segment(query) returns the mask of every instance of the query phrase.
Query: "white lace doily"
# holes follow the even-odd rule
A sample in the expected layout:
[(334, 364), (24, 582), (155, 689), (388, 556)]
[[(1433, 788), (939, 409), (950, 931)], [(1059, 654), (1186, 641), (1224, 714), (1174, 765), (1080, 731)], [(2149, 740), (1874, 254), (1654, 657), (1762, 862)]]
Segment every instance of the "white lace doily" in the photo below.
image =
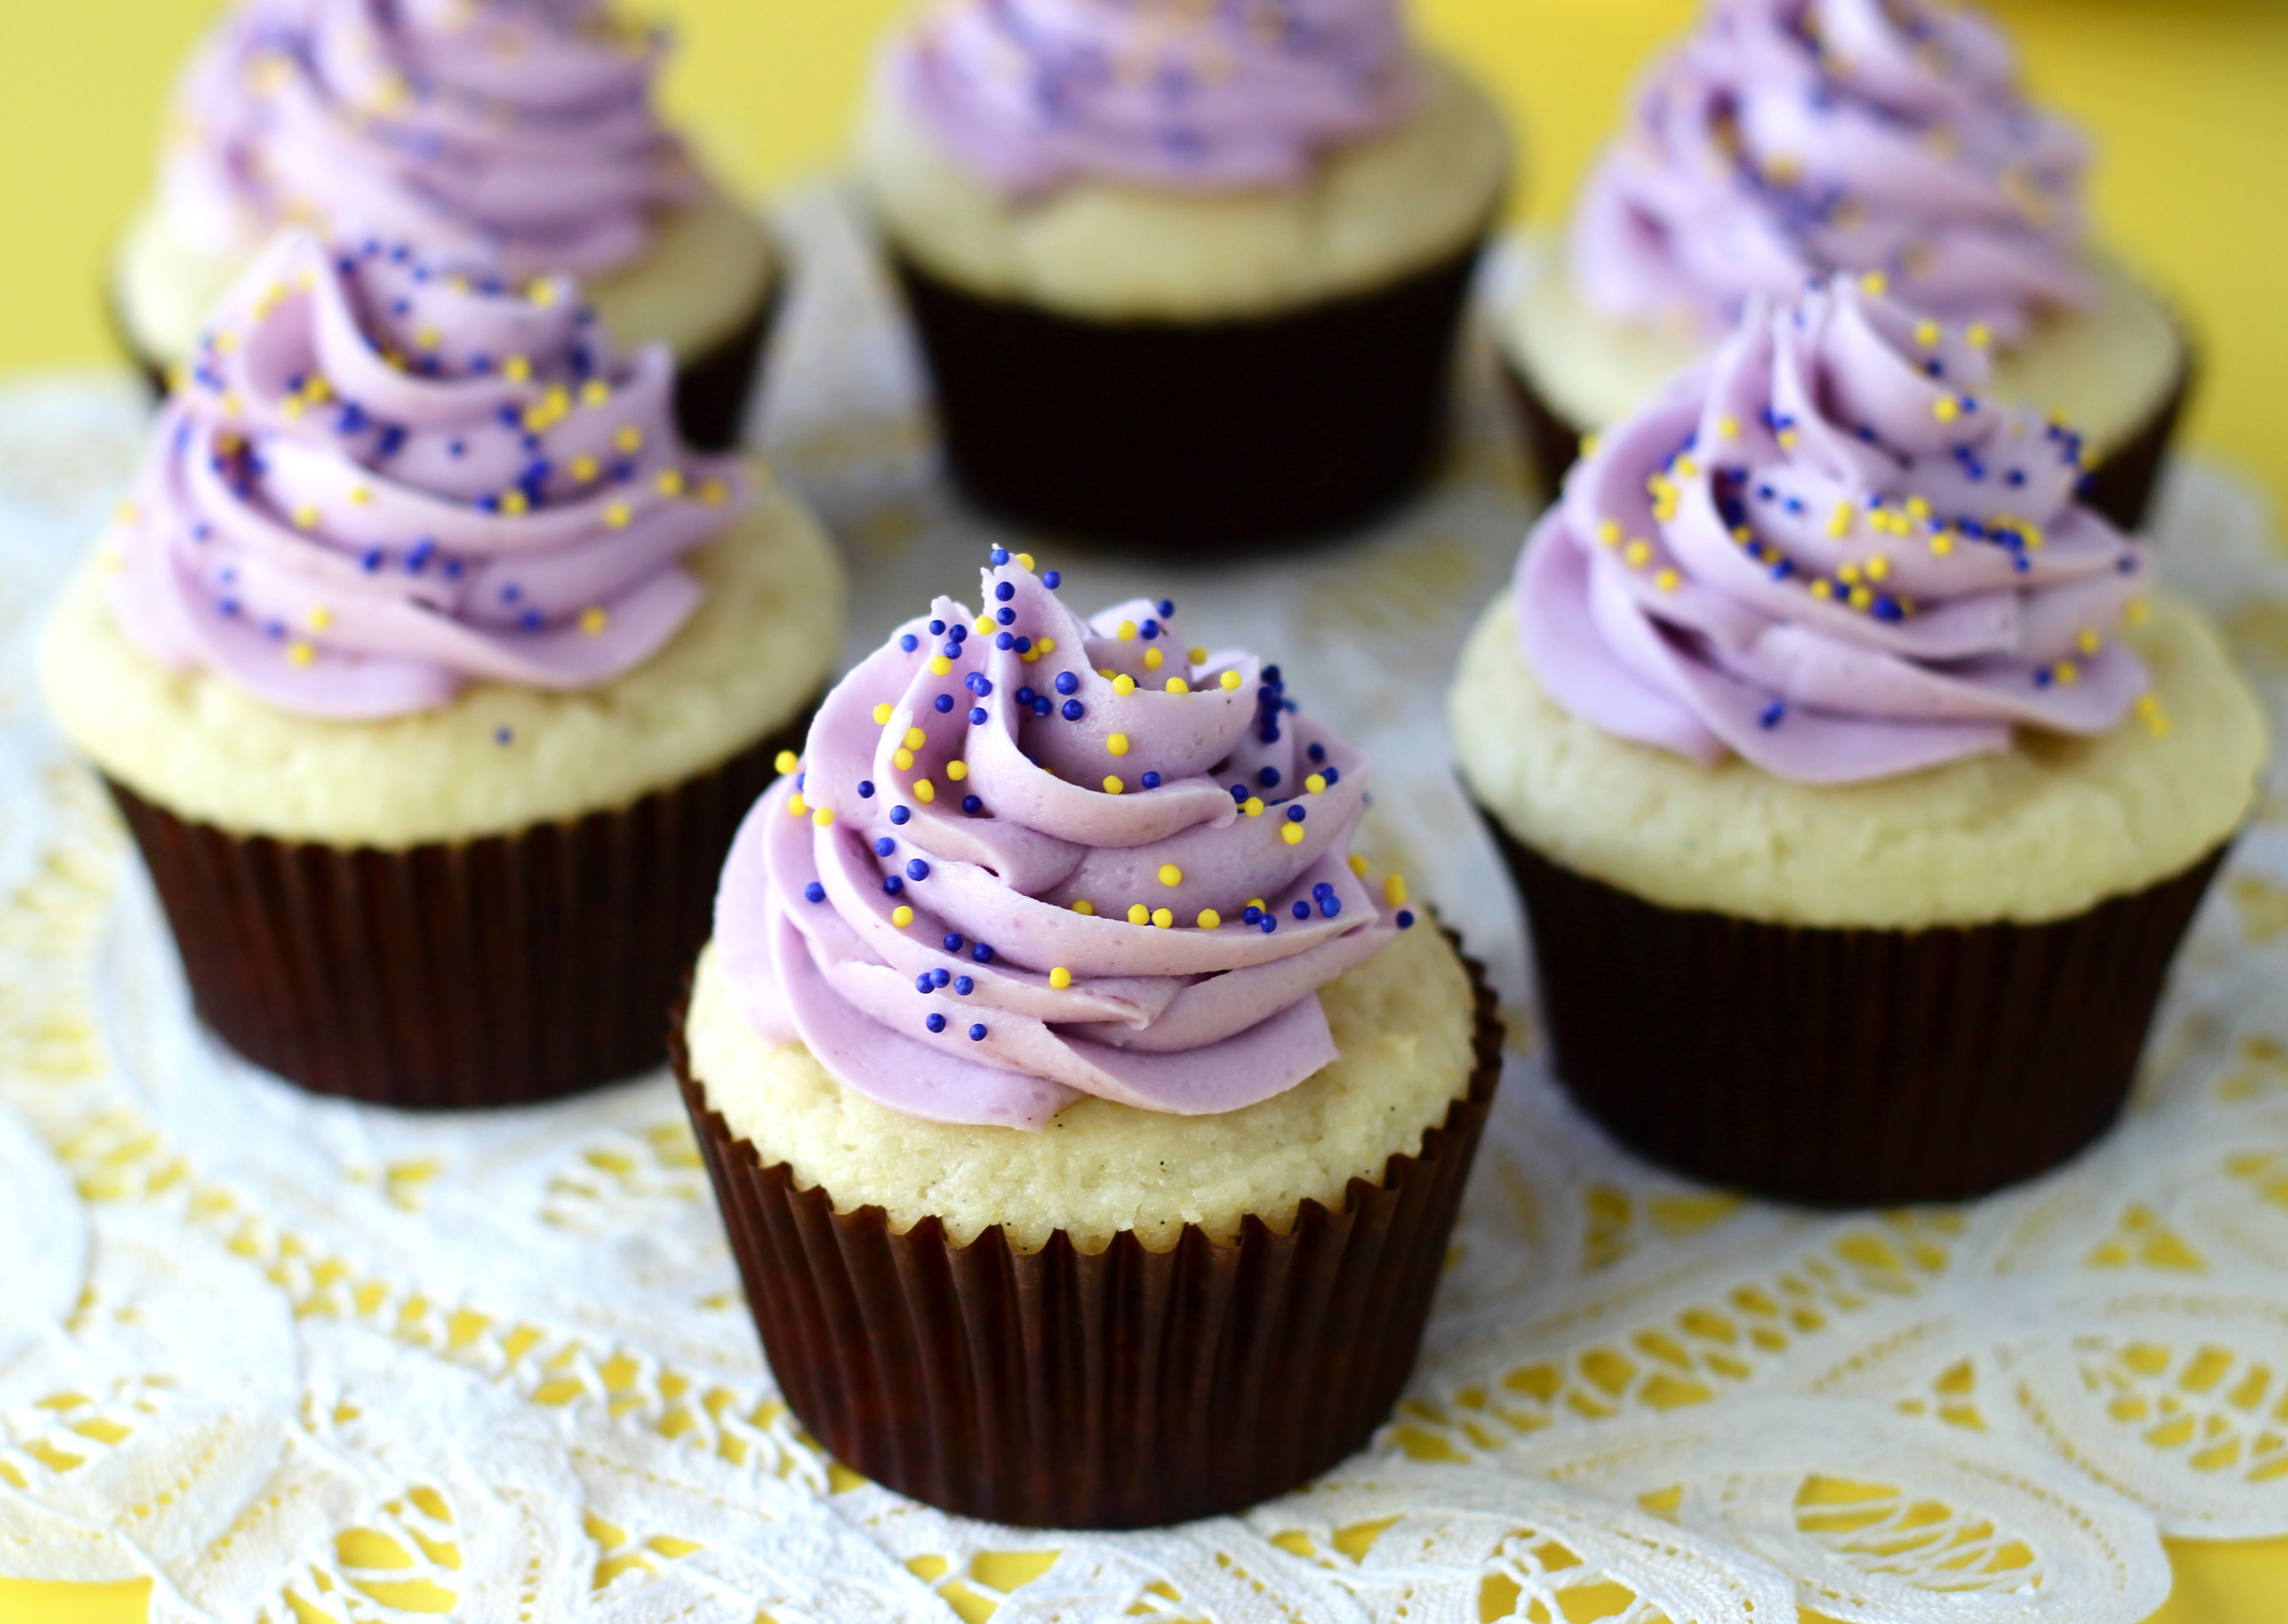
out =
[[(123, 377), (49, 379), (0, 394), (0, 1573), (58, 1579), (151, 1579), (157, 1624), (455, 1616), (473, 1623), (1165, 1619), (1781, 1624), (1802, 1606), (1847, 1620), (2130, 1624), (2159, 1605), (2170, 1582), (2161, 1538), (2288, 1534), (2288, 809), (2275, 794), (2239, 846), (2187, 947), (2130, 1120), (2106, 1144), (2053, 1178), (1969, 1208), (1814, 1216), (1711, 1194), (1633, 1162), (1572, 1114), (1537, 1066), (1521, 944), (1507, 885), (1447, 771), (1440, 694), (1463, 630), (1509, 569), (1529, 516), (1478, 346), (1458, 450), (1432, 496), (1396, 523), (1322, 552), (1209, 572), (1056, 552), (1082, 604), (1166, 591), (1208, 642), (1241, 641), (1283, 659), (1295, 692), (1374, 752), (1381, 846), (1493, 966), (1518, 1042), (1410, 1396), (1372, 1449), (1308, 1488), (1237, 1518), (1122, 1537), (1014, 1531), (954, 1520), (869, 1485), (822, 1455), (775, 1396), (675, 1092), (663, 1075), (561, 1105), (481, 1117), (411, 1118), (307, 1098), (220, 1054), (190, 1023), (173, 952), (115, 820), (38, 715), (28, 658), (41, 604), (90, 537), (136, 459), (143, 419)], [(832, 193), (788, 208), (805, 274), (775, 353), (764, 443), (842, 537), (855, 566), (852, 656), (936, 590), (969, 591), (989, 532), (949, 500), (886, 292)], [(2158, 527), (2166, 574), (2226, 620), (2279, 719), (2288, 718), (2288, 569), (2245, 487), (2198, 463), (2178, 470)]]

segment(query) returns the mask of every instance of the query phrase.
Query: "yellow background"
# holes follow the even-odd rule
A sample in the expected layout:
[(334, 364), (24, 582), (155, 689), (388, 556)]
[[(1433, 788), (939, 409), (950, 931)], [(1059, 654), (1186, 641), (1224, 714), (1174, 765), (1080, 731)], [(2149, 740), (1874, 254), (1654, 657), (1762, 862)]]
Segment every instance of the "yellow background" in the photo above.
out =
[[(2288, 496), (2288, 311), (2282, 218), (2288, 202), (2288, 6), (2276, 0), (1998, 0), (1998, 8), (2021, 40), (2035, 92), (2093, 129), (2100, 144), (2093, 186), (2101, 228), (2191, 320), (2203, 360), (2189, 437), (2261, 477), (2276, 504)], [(110, 356), (99, 288), (110, 241), (146, 186), (165, 85), (214, 0), (12, 0), (0, 93), (0, 371), (99, 362)], [(687, 0), (671, 7), (685, 44), (668, 86), (671, 100), (727, 177), (758, 192), (834, 163), (870, 40), (899, 0)], [(1557, 219), (1645, 52), (1688, 22), (1691, 0), (1417, 0), (1421, 29), (1474, 64), (1505, 97), (1527, 138), (1525, 218)], [(2248, 1546), (2176, 1545), (2178, 1591), (2156, 1624), (2271, 1624), (2288, 1616), (2288, 1541)], [(63, 1591), (0, 1580), (0, 1624), (109, 1624), (144, 1617), (147, 1584)]]

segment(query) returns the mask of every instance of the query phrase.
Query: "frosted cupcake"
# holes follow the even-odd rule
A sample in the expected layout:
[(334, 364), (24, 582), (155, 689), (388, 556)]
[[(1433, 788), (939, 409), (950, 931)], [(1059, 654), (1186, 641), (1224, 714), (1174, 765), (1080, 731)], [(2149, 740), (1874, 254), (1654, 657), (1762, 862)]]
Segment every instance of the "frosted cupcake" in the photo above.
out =
[(1127, 603), (1084, 622), (1054, 597), (1060, 577), (997, 549), (984, 579), (984, 616), (942, 598), (838, 685), (814, 723), (798, 778), (767, 795), (739, 834), (717, 900), (715, 939), (699, 962), (677, 1061), (771, 1365), (793, 1410), (842, 1462), (902, 1492), (970, 1516), (1045, 1526), (1141, 1526), (1228, 1511), (1287, 1489), (1365, 1442), (1409, 1371), (1498, 1068), (1498, 1034), (1477, 973), (1350, 849), (1365, 797), (1362, 754), (1295, 709), (1276, 670), (1246, 654), (1185, 647), (1170, 603)]
[(1653, 66), (1638, 90), (1629, 128), (1593, 169), (1555, 262), (1521, 289), (1503, 318), (1502, 345), (1534, 453), (1553, 487), (1584, 433), (1616, 421), (1727, 333), (1752, 297), (1793, 297), (1810, 280), (1835, 270), (1879, 274), (1897, 298), (1993, 351), (1990, 390), (2001, 399), (2070, 416), (2083, 434), (2087, 503), (2125, 528), (2139, 525), (2189, 381), (2189, 355), (2177, 323), (2133, 273), (2088, 242), (2081, 137), (2025, 100), (2009, 43), (1974, 11), (1911, 0), (1710, 0), (1697, 31)]
[(1090, 0), (941, 0), (886, 49), (860, 139), (861, 168), (929, 362), (952, 473), (977, 502), (1020, 521), (1095, 538), (1180, 551), (1283, 540), (1350, 526), (1397, 502), (1426, 476), (1436, 451), (1457, 325), (1481, 241), (1497, 214), (1509, 170), (1509, 139), (1498, 113), (1459, 71), (1409, 43), (1397, 0), (1311, 0), (1279, 6), (1131, 7)]
[(753, 464), (689, 453), (674, 434), (672, 364), (663, 345), (622, 357), (566, 277), (501, 292), (483, 269), (397, 248), (339, 250), (297, 234), (280, 239), (222, 305), (155, 431), (147, 468), (52, 624), (42, 657), (48, 703), (107, 778), (150, 867), (203, 1020), (242, 1054), (311, 1089), (412, 1106), (491, 1105), (556, 1094), (655, 1066), (677, 978), (704, 937), (712, 883), (737, 822), (803, 730), (834, 658), (844, 591), (838, 566), (817, 525)]
[(488, 258), (512, 282), (567, 270), (582, 277), (609, 332), (624, 345), (663, 341), (677, 358), (677, 420), (693, 444), (718, 449), (735, 441), (781, 281), (777, 260), (757, 218), (710, 180), (660, 120), (652, 98), (666, 39), (619, 23), (600, 0), (242, 0), (195, 56), (179, 87), (155, 197), (139, 211), (119, 246), (110, 280), (115, 316), (129, 347), (156, 379), (187, 361), (211, 308), (282, 223), (302, 223), (353, 242), (368, 235)]
[(1510, 861), (1527, 905), (1557, 1074), (1582, 1104), (1631, 1145), (1687, 1172), (1769, 1194), (1822, 1202), (1891, 1202), (1969, 1196), (2046, 1169), (2096, 1137), (2119, 1112), (2173, 953), (2253, 796), (2265, 750), (2260, 711), (2209, 625), (2190, 606), (2152, 592), (2147, 554), (2075, 498), (2078, 437), (1987, 396), (1985, 352), (1847, 279), (1774, 312), (1760, 304), (1711, 360), (1606, 433), (1526, 544), (1513, 592), (1488, 613), (1467, 646), (1450, 708), (1462, 772)]

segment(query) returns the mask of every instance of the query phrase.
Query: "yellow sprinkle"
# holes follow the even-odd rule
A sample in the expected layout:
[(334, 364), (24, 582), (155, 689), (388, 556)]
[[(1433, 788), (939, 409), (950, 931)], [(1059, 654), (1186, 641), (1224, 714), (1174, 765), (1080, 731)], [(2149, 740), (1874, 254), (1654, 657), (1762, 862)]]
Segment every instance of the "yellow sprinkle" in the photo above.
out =
[(655, 483), (657, 489), (662, 495), (672, 497), (681, 495), (685, 487), (685, 477), (680, 470), (673, 468), (663, 469), (656, 477)]
[(1260, 911), (1266, 910), (1267, 906), (1262, 898), (1251, 898), (1246, 906), (1254, 907)]
[(1036, 648), (1039, 654), (1053, 654), (1055, 650), (1056, 645), (1053, 638), (1043, 637), (1036, 641)]
[(1654, 580), (1656, 589), (1664, 592), (1671, 592), (1678, 590), (1680, 581), (1678, 572), (1672, 568), (1664, 568), (1655, 574)]
[(981, 636), (990, 636), (995, 629), (995, 623), (989, 616), (980, 615), (974, 622), (973, 630)]
[(902, 747), (894, 751), (892, 759), (894, 767), (902, 771), (910, 770), (913, 764), (913, 756), (910, 750)]
[(620, 428), (614, 436), (614, 443), (618, 449), (625, 453), (633, 453), (640, 449), (644, 442), (644, 437), (640, 429), (632, 424)]
[(1596, 455), (1600, 443), (1599, 437), (1593, 433), (1582, 435), (1579, 444), (1579, 456), (1585, 459), (1593, 457)]
[(2165, 712), (2157, 696), (2149, 693), (2138, 698), (2135, 709), (2154, 736), (2165, 736), (2169, 725)]
[(1164, 663), (1164, 656), (1160, 649), (1156, 647), (1148, 648), (1143, 658), (1143, 663), (1147, 669), (1156, 670)]
[(1242, 685), (1242, 679), (1237, 670), (1227, 670), (1221, 675), (1220, 685), (1227, 691), (1237, 690)]
[(1124, 783), (1119, 776), (1108, 775), (1102, 781), (1102, 788), (1106, 793), (1117, 796), (1124, 791)]
[(894, 908), (891, 916), (893, 924), (902, 929), (910, 925), (914, 916), (912, 908), (909, 906), (901, 905)]
[(903, 742), (908, 749), (918, 749), (927, 742), (927, 736), (925, 731), (918, 726), (909, 726), (903, 736)]
[(1852, 608), (1863, 610), (1868, 608), (1872, 600), (1871, 590), (1863, 585), (1851, 588), (1848, 601)]
[(438, 347), (441, 341), (441, 336), (437, 329), (431, 327), (425, 327), (416, 331), (415, 339), (416, 346), (426, 350), (433, 350)]
[(1352, 852), (1347, 860), (1347, 865), (1354, 875), (1362, 878), (1367, 875), (1370, 867), (1365, 858), (1361, 853)]
[[(1069, 970), (1062, 966), (1053, 967), (1049, 973), (1049, 983), (1053, 989), (1063, 990), (1070, 986), (1073, 978)], [(1084, 905), (1076, 904), (1076, 907)]]
[(599, 635), (606, 630), (608, 623), (608, 612), (600, 606), (591, 606), (582, 612), (579, 622), (581, 631), (591, 636)]
[(1219, 928), (1222, 922), (1220, 915), (1216, 910), (1210, 908), (1201, 910), (1196, 918), (1196, 924), (1199, 929), (1212, 931)]
[(1136, 686), (1135, 679), (1127, 673), (1119, 673), (1113, 680), (1113, 690), (1117, 696), (1125, 697), (1132, 693)]
[(703, 483), (700, 493), (701, 500), (709, 506), (720, 506), (727, 500), (728, 491), (727, 486), (722, 480), (711, 479)]
[(115, 519), (122, 524), (131, 524), (138, 521), (140, 512), (139, 506), (132, 499), (121, 499), (115, 507)]
[(1112, 680), (1116, 674), (1112, 668), (1105, 667), (1096, 668), (1096, 673), (1100, 677), (1108, 681)]
[(1190, 664), (1196, 666), (1204, 664), (1209, 657), (1208, 652), (1204, 646), (1196, 646), (1188, 650), (1188, 658)]
[(1966, 328), (1964, 336), (1966, 344), (1974, 348), (1986, 348), (1991, 343), (1991, 331), (1990, 327), (1982, 322), (1972, 322)]
[(310, 665), (315, 657), (314, 648), (309, 643), (298, 640), (288, 644), (287, 656), (290, 662), (298, 667)]
[(835, 813), (831, 808), (822, 806), (815, 809), (812, 815), (812, 820), (814, 826), (820, 828), (830, 828), (835, 820)]
[(2077, 647), (2085, 655), (2093, 655), (2100, 652), (2102, 643), (2101, 636), (2094, 629), (2084, 628), (2077, 638)]
[(1688, 456), (1680, 456), (1675, 460), (1674, 471), (1677, 478), (1684, 479), (1689, 479), (1696, 477), (1699, 471), (1694, 459)]
[(1926, 320), (1917, 325), (1914, 335), (1917, 343), (1923, 347), (1934, 347), (1940, 342), (1941, 329), (1935, 321)]
[(966, 780), (968, 770), (965, 761), (957, 759), (948, 763), (945, 768), (946, 774), (951, 780), (957, 782)]
[(918, 799), (926, 804), (934, 803), (934, 786), (931, 780), (926, 778), (913, 780), (911, 786), (912, 792)]
[(1837, 573), (1839, 579), (1847, 585), (1857, 583), (1862, 578), (1861, 571), (1858, 566), (1847, 563), (1839, 567)]
[(607, 508), (605, 516), (608, 526), (615, 530), (627, 527), (632, 521), (632, 511), (625, 503), (614, 503)]
[(1926, 499), (1919, 495), (1908, 497), (1903, 505), (1906, 512), (1915, 520), (1928, 521), (1932, 513), (1931, 506)]
[(1793, 428), (1787, 428), (1780, 431), (1776, 436), (1777, 442), (1783, 449), (1792, 449), (1800, 442), (1800, 432)]
[(612, 391), (608, 383), (600, 378), (591, 378), (583, 384), (577, 396), (581, 404), (592, 408), (608, 404), (612, 397)]
[(1114, 733), (1106, 739), (1106, 748), (1110, 754), (1118, 757), (1127, 755), (1130, 746), (1130, 742), (1125, 733)]
[(1138, 636), (1138, 625), (1132, 621), (1122, 621), (1116, 630), (1116, 637), (1122, 641), (1132, 640)]
[(887, 725), (894, 712), (894, 707), (886, 702), (880, 702), (874, 707), (873, 720), (878, 725)]
[(1092, 916), (1097, 912), (1092, 902), (1084, 899), (1076, 900), (1072, 905), (1073, 911), (1084, 916)]
[(789, 816), (796, 818), (806, 817), (810, 809), (800, 792), (797, 792), (790, 796), (787, 804), (787, 812)]
[(1619, 547), (1621, 537), (1621, 527), (1617, 520), (1609, 518), (1600, 522), (1595, 537), (1600, 545), (1610, 549)]
[(1299, 823), (1289, 822), (1283, 825), (1281, 833), (1283, 840), (1291, 845), (1300, 844), (1304, 836), (1303, 826)]
[(312, 529), (317, 523), (320, 516), (317, 508), (308, 505), (305, 505), (297, 509), (293, 516), (294, 522), (298, 528)]
[(1879, 296), (1886, 294), (1888, 289), (1887, 275), (1880, 272), (1868, 272), (1861, 277), (1861, 285), (1864, 291), (1871, 295)]
[(1855, 512), (1848, 502), (1839, 502), (1831, 514), (1826, 528), (1829, 537), (1839, 538), (1849, 534)]
[(1737, 417), (1730, 414), (1720, 415), (1716, 424), (1720, 437), (1728, 440), (1737, 438), (1740, 432), (1740, 424)]
[(1323, 793), (1327, 787), (1323, 775), (1319, 773), (1311, 773), (1305, 781), (1306, 791), (1315, 794)]
[(774, 764), (775, 770), (782, 774), (792, 772), (798, 768), (799, 757), (792, 749), (783, 749), (775, 756)]
[(1825, 579), (1815, 579), (1809, 585), (1808, 590), (1815, 598), (1824, 600), (1829, 599), (1832, 595), (1832, 585)]
[(1141, 925), (1149, 923), (1150, 911), (1145, 905), (1140, 902), (1131, 906), (1127, 913), (1128, 921), (1132, 924)]
[(1952, 423), (1960, 416), (1959, 404), (1954, 397), (1950, 395), (1938, 398), (1933, 404), (1934, 416), (1940, 423)]
[(503, 375), (509, 382), (520, 383), (530, 379), (532, 370), (529, 360), (521, 354), (512, 354), (505, 359), (503, 364)]
[(373, 499), (373, 494), (370, 488), (361, 484), (352, 487), (349, 493), (349, 499), (353, 504), (361, 506), (370, 504)]
[(932, 657), (928, 663), (928, 669), (933, 675), (941, 676), (949, 675), (952, 669), (952, 661), (947, 657), (940, 654)]
[(2143, 598), (2130, 599), (2124, 606), (2124, 617), (2127, 623), (2133, 627), (2143, 624), (2149, 614), (2149, 606)]
[(600, 470), (594, 457), (585, 454), (574, 456), (569, 464), (569, 471), (576, 481), (586, 482), (593, 479)]
[(1176, 864), (1163, 864), (1158, 870), (1157, 877), (1163, 885), (1172, 887), (1180, 884), (1183, 877), (1180, 868)]
[(1879, 582), (1886, 579), (1891, 571), (1887, 556), (1878, 553), (1870, 556), (1865, 566), (1865, 573), (1870, 579)]
[(289, 396), (282, 399), (280, 403), (281, 413), (290, 421), (297, 421), (302, 416), (306, 405), (299, 397)]
[(2054, 676), (2059, 685), (2071, 685), (2078, 680), (2079, 673), (2077, 666), (2071, 661), (2060, 661), (2054, 669)]
[(1164, 691), (1172, 694), (1181, 695), (1188, 693), (1191, 690), (1188, 683), (1183, 677), (1176, 677), (1168, 679)]
[(333, 612), (326, 606), (321, 606), (313, 608), (308, 614), (307, 622), (312, 630), (322, 632), (330, 629), (335, 621)]
[(1650, 556), (1649, 543), (1641, 538), (1631, 540), (1623, 551), (1624, 560), (1630, 567), (1642, 567), (1648, 562)]
[(1261, 815), (1265, 809), (1265, 803), (1259, 797), (1251, 796), (1241, 807), (1243, 814), (1249, 817), (1256, 817)]
[(1021, 660), (1026, 663), (1037, 663), (1044, 653), (1050, 652), (1037, 646), (1034, 649), (1026, 651), (1021, 654)]
[(545, 280), (537, 280), (528, 285), (527, 297), (529, 302), (539, 307), (545, 308), (552, 306), (557, 299), (558, 291), (554, 282)]
[(1172, 928), (1174, 923), (1174, 916), (1172, 910), (1163, 907), (1153, 911), (1150, 916), (1152, 924), (1156, 928), (1163, 929)]
[(1950, 555), (1954, 545), (1951, 536), (1944, 532), (1936, 532), (1931, 536), (1930, 548), (1934, 555), (1942, 557)]
[(1013, 555), (1021, 566), (1030, 573), (1035, 567), (1034, 556), (1027, 552), (1019, 552)]
[(1391, 906), (1400, 906), (1406, 902), (1408, 895), (1406, 883), (1402, 875), (1393, 873), (1386, 877), (1383, 888), (1385, 901)]
[(528, 499), (521, 489), (513, 488), (502, 494), (498, 501), (499, 511), (509, 516), (520, 516), (528, 511), (529, 505)]

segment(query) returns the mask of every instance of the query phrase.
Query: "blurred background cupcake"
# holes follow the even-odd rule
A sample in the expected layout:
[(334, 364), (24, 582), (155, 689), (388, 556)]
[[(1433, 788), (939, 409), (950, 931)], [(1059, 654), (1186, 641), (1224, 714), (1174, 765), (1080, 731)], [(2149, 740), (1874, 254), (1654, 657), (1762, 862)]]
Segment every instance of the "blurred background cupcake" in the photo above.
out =
[(608, 331), (622, 344), (667, 343), (679, 366), (675, 408), (685, 437), (705, 449), (735, 441), (780, 286), (780, 265), (758, 218), (704, 176), (654, 107), (654, 83), (668, 49), (663, 33), (621, 22), (601, 0), (242, 0), (195, 52), (179, 85), (155, 194), (136, 215), (115, 252), (110, 282), (114, 315), (127, 346), (157, 381), (187, 360), (211, 306), (281, 223), (305, 224), (346, 241), (370, 237), (481, 256), (515, 281), (565, 269), (581, 276)]
[(798, 780), (777, 785), (746, 821), (722, 878), (714, 940), (700, 961), (677, 1062), (773, 1371), (793, 1411), (843, 1463), (904, 1493), (997, 1523), (1138, 1527), (1227, 1512), (1286, 1490), (1362, 1445), (1388, 1411), (1410, 1367), (1498, 1068), (1499, 1034), (1479, 973), (1351, 849), (1366, 796), (1364, 757), (1288, 699), (1278, 671), (1247, 654), (1186, 647), (1168, 602), (1123, 604), (1084, 622), (1056, 599), (1059, 575), (996, 549), (981, 615), (941, 598), (838, 685), (813, 725)]
[(1351, 526), (1402, 500), (1429, 471), (1439, 441), (1455, 336), (1480, 242), (1499, 210), (1510, 166), (1508, 133), (1492, 105), (1457, 67), (1410, 44), (1397, 0), (1318, 0), (1186, 8), (1107, 5), (1090, 0), (943, 0), (925, 9), (885, 50), (859, 139), (862, 175), (918, 328), (954, 476), (975, 502), (1012, 519), (1079, 536), (1182, 552), (1292, 539)]
[(1461, 772), (1510, 863), (1525, 902), (1557, 1075), (1584, 1107), (1643, 1153), (1708, 1180), (1815, 1203), (1901, 1202), (1971, 1196), (2052, 1167), (2101, 1133), (2120, 1110), (2174, 947), (2253, 796), (2265, 751), (2262, 716), (2213, 630), (2191, 606), (2153, 593), (2145, 552), (2075, 498), (2078, 438), (1986, 396), (1986, 350), (1857, 281), (1839, 278), (1789, 308), (1752, 299), (1746, 321), (1709, 361), (1604, 434), (1527, 543), (1512, 593), (1488, 612), (1467, 645), (1449, 707)]
[(1990, 389), (2005, 400), (2070, 416), (2084, 437), (2088, 503), (2124, 528), (2140, 524), (2190, 380), (2190, 356), (2178, 322), (2130, 270), (2089, 242), (2083, 138), (2025, 99), (2010, 43), (1976, 11), (1917, 0), (1709, 0), (1696, 31), (1654, 63), (1635, 91), (1628, 124), (1590, 172), (1562, 242), (1543, 245), (1533, 273), (1521, 279), (1501, 325), (1502, 346), (1533, 456), (1553, 488), (1585, 434), (1617, 420), (1726, 333), (1753, 295), (1791, 298), (1813, 278), (1835, 270), (1879, 274), (1900, 300), (1994, 350)]
[(677, 979), (703, 938), (714, 877), (738, 820), (803, 730), (835, 656), (844, 591), (838, 564), (814, 520), (754, 464), (688, 453), (673, 430), (673, 365), (663, 345), (621, 357), (568, 277), (504, 289), (490, 269), (395, 243), (339, 248), (290, 233), (256, 262), (217, 311), (154, 432), (147, 470), (52, 623), (43, 654), (44, 690), (63, 727), (101, 768), (152, 871), (202, 1018), (242, 1055), (312, 1089), (405, 1105), (481, 1105), (551, 1096), (656, 1065)]

